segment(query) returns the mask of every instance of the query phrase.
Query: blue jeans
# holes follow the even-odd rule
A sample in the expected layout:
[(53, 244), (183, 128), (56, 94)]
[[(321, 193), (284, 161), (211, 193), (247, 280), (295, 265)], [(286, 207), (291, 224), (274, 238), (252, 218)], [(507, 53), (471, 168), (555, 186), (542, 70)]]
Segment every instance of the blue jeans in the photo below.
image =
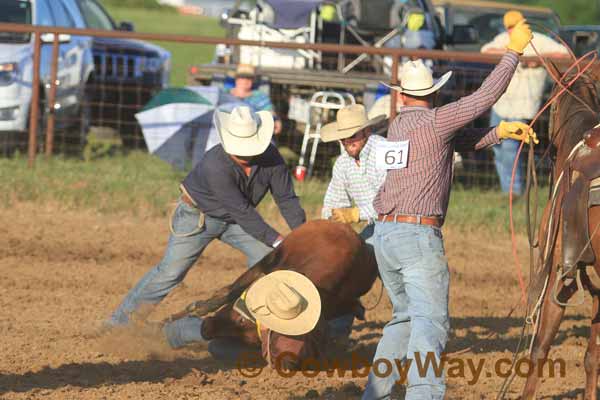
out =
[[(501, 189), (504, 193), (509, 193), (514, 161), (520, 145), (519, 141), (511, 139), (505, 139), (499, 144), (492, 147), (495, 163), (497, 173), (500, 181)], [(515, 174), (515, 179), (513, 192), (518, 195), (523, 194), (524, 188), (524, 179), (522, 159), (520, 159), (517, 170)], [(502, 118), (492, 110), (490, 120), (490, 126), (498, 126)], [(506, 119), (506, 121), (526, 122), (519, 119)]]
[(215, 239), (219, 239), (246, 254), (248, 267), (252, 266), (269, 253), (272, 249), (247, 233), (237, 224), (232, 224), (220, 219), (206, 216), (204, 228), (198, 229), (200, 211), (179, 200), (171, 222), (174, 234), (170, 235), (164, 258), (140, 280), (135, 287), (131, 289), (109, 321), (111, 325), (127, 324), (129, 320), (129, 315), (137, 311), (142, 304), (156, 305), (167, 296), (173, 288), (183, 281), (188, 271), (192, 267), (208, 244)]
[[(449, 328), (448, 303), (449, 272), (444, 250), (441, 230), (430, 226), (401, 223), (388, 223), (376, 222), (373, 242), (380, 275), (392, 303), (393, 310), (392, 319), (383, 329), (383, 335), (378, 345), (374, 360), (386, 359), (393, 365), (392, 373), (380, 378), (372, 370), (362, 399), (388, 399), (395, 382), (400, 379), (400, 374), (396, 366), (396, 360), (410, 362), (406, 399), (443, 399), (445, 391), (444, 375), (436, 376), (434, 369), (430, 367), (427, 371), (420, 371), (415, 358), (419, 357), (421, 367), (429, 357), (435, 356), (431, 361), (439, 362), (447, 340)], [(379, 367), (380, 372), (385, 371), (385, 367)]]

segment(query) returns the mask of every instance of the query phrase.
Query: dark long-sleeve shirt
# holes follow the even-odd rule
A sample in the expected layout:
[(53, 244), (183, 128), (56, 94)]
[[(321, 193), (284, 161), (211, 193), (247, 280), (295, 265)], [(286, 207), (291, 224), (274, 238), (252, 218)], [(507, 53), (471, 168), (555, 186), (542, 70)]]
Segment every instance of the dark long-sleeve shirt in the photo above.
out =
[(278, 150), (272, 145), (260, 156), (253, 163), (250, 176), (246, 176), (242, 168), (231, 159), (221, 145), (217, 145), (207, 152), (203, 158), (187, 176), (182, 183), (187, 192), (205, 214), (232, 223), (238, 224), (250, 235), (270, 246), (275, 242), (279, 233), (266, 223), (255, 208), (266, 194), (270, 190), (282, 214), (290, 228), (294, 229), (306, 221), (306, 216), (295, 193), (291, 176)]
[(518, 56), (512, 52), (507, 52), (479, 89), (472, 94), (442, 107), (431, 109), (423, 107), (403, 107), (389, 128), (388, 141), (409, 141), (408, 160), (406, 168), (390, 170), (374, 201), (374, 209), (381, 214), (403, 214), (444, 217), (447, 211), (452, 175), (453, 154), (455, 149), (481, 149), (499, 142), (495, 129), (458, 131), (463, 127), (481, 115), (493, 105), (505, 91), (513, 75), (518, 63)]

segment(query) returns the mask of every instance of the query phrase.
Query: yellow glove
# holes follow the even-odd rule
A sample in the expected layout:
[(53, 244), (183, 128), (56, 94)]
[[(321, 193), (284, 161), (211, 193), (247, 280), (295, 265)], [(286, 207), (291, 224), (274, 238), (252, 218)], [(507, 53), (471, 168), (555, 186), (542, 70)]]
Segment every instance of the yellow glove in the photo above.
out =
[(535, 144), (539, 143), (535, 132), (527, 124), (520, 122), (511, 122), (501, 121), (499, 125), (496, 128), (497, 135), (501, 139), (513, 139), (523, 141), (528, 144), (532, 139)]
[(507, 48), (516, 52), (521, 55), (528, 44), (529, 44), (533, 37), (532, 31), (531, 30), (525, 19), (523, 19), (516, 24), (510, 31), (509, 36), (509, 43)]
[(419, 12), (413, 12), (408, 16), (407, 27), (410, 31), (419, 31), (424, 24), (425, 22), (425, 16), (423, 13)]
[(345, 223), (354, 223), (360, 221), (360, 213), (359, 208), (355, 207), (350, 208), (336, 208), (332, 209), (332, 220), (336, 222)]

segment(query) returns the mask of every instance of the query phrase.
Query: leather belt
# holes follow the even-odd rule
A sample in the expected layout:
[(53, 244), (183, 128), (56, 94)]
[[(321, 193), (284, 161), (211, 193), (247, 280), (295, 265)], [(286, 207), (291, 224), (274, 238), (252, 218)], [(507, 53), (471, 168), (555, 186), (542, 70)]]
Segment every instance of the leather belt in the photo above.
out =
[(436, 217), (419, 216), (409, 215), (405, 215), (397, 214), (389, 215), (379, 214), (377, 220), (383, 222), (406, 223), (428, 225), (434, 226), (440, 228), (443, 224), (443, 219)]

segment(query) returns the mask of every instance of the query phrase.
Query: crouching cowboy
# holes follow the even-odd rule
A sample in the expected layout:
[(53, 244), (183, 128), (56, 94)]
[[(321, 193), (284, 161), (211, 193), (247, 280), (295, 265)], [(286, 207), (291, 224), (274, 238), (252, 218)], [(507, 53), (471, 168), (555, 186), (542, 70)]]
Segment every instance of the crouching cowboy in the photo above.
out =
[[(272, 114), (268, 111), (254, 113), (247, 107), (237, 107), (230, 114), (217, 111), (214, 119), (222, 144), (213, 147), (187, 176), (180, 186), (182, 193), (171, 222), (171, 232), (164, 258), (140, 280), (128, 294), (109, 320), (109, 326), (127, 324), (132, 314), (142, 318), (180, 283), (211, 241), (218, 239), (243, 252), (247, 258), (247, 266), (253, 266), (282, 241), (283, 237), (263, 220), (256, 208), (269, 189), (290, 228), (294, 229), (305, 222), (306, 216), (294, 191), (291, 176), (278, 150), (270, 143), (273, 133), (274, 122)], [(199, 331), (196, 326), (179, 326), (183, 330), (194, 334)]]
[[(343, 148), (342, 153), (337, 159), (334, 165), (331, 180), (324, 198), (321, 218), (343, 223), (357, 223), (361, 221), (367, 222), (367, 226), (361, 231), (360, 235), (367, 244), (372, 246), (372, 237), (377, 214), (373, 207), (373, 201), (386, 175), (386, 169), (377, 169), (375, 163), (375, 148), (378, 142), (386, 141), (384, 137), (372, 133), (375, 127), (387, 118), (384, 114), (369, 118), (363, 105), (357, 104), (345, 107), (339, 110), (336, 115), (336, 121), (326, 125), (321, 129), (321, 138), (323, 142), (339, 141)], [(331, 321), (332, 334), (341, 338), (347, 337), (350, 333), (354, 317), (347, 315)]]

